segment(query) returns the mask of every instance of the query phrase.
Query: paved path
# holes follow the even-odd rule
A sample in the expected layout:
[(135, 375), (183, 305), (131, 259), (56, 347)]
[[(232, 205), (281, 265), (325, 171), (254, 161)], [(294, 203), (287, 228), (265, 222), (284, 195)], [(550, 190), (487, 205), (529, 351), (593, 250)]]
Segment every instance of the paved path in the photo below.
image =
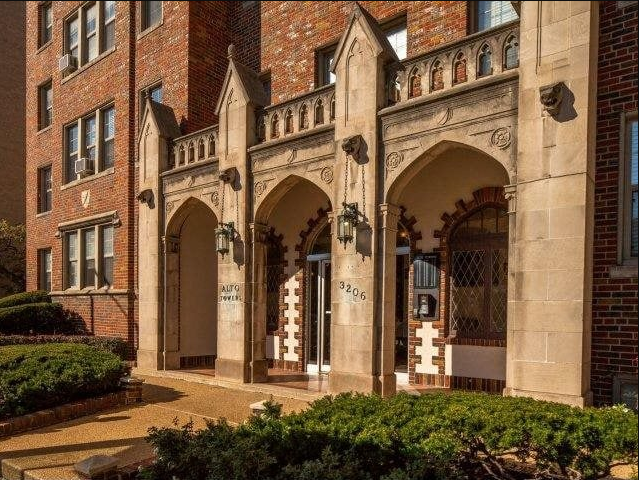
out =
[[(121, 460), (120, 465), (127, 465), (149, 458), (152, 454), (151, 447), (144, 441), (150, 426), (170, 426), (176, 417), (182, 425), (192, 418), (196, 428), (204, 426), (205, 419), (226, 418), (229, 422), (239, 423), (248, 417), (250, 403), (269, 398), (266, 393), (220, 387), (172, 378), (144, 377), (146, 382), (144, 386), (143, 403), (132, 406), (124, 407), (27, 432), (0, 440), (0, 459), (2, 476), (7, 480), (81, 480), (73, 470), (73, 465), (86, 457), (97, 454), (113, 455)], [(298, 411), (308, 406), (305, 399), (285, 398), (274, 396), (274, 400), (284, 405), (284, 412)]]

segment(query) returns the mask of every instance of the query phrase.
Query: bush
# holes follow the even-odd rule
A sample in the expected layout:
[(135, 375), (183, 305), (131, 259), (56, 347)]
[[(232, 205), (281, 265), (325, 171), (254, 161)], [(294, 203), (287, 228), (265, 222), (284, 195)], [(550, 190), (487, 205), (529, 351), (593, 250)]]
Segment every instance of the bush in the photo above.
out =
[(66, 403), (75, 400), (104, 394), (115, 391), (119, 388), (119, 380), (128, 370), (123, 361), (114, 354), (85, 345), (75, 344), (47, 344), (45, 345), (0, 346), (0, 417), (20, 415)]
[(29, 303), (0, 309), (0, 334), (56, 334), (74, 333), (78, 330), (75, 320), (63, 308), (61, 304), (57, 303)]
[(117, 337), (108, 337), (84, 335), (0, 335), (0, 346), (11, 345), (43, 344), (54, 343), (76, 343), (88, 345), (103, 350), (116, 354), (123, 360), (129, 358), (129, 350), (127, 342), (121, 338)]
[(150, 429), (149, 441), (158, 451), (158, 459), (142, 476), (148, 480), (169, 478), (192, 479), (248, 479), (281, 480), (285, 479), (383, 480), (506, 479), (521, 478), (523, 463), (527, 463), (527, 478), (597, 478), (607, 475), (613, 462), (631, 462), (637, 458), (637, 415), (623, 408), (582, 409), (524, 398), (503, 397), (461, 392), (413, 396), (401, 393), (390, 399), (354, 394), (344, 394), (317, 400), (307, 411), (283, 417), (274, 414), (252, 419), (235, 429), (223, 422), (209, 423), (203, 431), (193, 431), (191, 423), (179, 428)]
[(32, 291), (30, 292), (23, 292), (8, 296), (0, 299), (0, 309), (20, 305), (34, 303), (51, 303), (51, 298), (47, 291)]

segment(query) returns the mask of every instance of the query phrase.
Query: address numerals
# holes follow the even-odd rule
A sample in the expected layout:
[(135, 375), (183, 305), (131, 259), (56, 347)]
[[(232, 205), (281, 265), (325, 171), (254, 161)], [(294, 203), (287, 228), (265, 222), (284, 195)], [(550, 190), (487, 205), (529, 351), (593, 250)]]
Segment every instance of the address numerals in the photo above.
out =
[(366, 292), (355, 287), (348, 283), (343, 282), (345, 281), (340, 281), (339, 283), (339, 287), (341, 290), (345, 290), (346, 293), (350, 293), (354, 298), (358, 298), (362, 300), (366, 300)]

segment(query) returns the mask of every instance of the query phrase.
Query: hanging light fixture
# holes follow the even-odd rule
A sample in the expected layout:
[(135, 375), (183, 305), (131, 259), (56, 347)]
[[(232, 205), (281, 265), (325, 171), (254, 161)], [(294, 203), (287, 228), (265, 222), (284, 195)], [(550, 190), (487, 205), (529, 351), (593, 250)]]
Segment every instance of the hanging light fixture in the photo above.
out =
[(233, 239), (234, 233), (235, 231), (233, 222), (227, 223), (221, 222), (216, 230), (216, 248), (217, 252), (223, 256), (230, 251), (230, 244)]
[(343, 203), (343, 211), (339, 214), (337, 219), (338, 227), (337, 237), (340, 242), (345, 244), (351, 242), (354, 237), (354, 229), (358, 223), (358, 207), (357, 203)]

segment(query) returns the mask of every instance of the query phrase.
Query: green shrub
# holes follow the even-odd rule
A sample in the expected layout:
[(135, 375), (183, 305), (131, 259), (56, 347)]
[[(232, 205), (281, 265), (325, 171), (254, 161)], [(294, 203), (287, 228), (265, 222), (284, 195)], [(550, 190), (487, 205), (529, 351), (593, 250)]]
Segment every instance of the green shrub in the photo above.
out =
[[(583, 409), (529, 399), (460, 392), (417, 396), (399, 394), (389, 399), (366, 395), (346, 394), (317, 400), (304, 412), (281, 417), (275, 412), (262, 418), (254, 418), (236, 428), (220, 423), (209, 423), (206, 429), (194, 432), (190, 424), (180, 429), (151, 429), (149, 440), (158, 452), (158, 459), (142, 476), (150, 480), (176, 477), (182, 480), (260, 478), (266, 480), (296, 479), (393, 480), (516, 478), (522, 475), (516, 471), (525, 460), (534, 471), (525, 478), (568, 478), (576, 472), (585, 480), (607, 476), (612, 462), (631, 462), (637, 459), (637, 415), (621, 408)], [(518, 467), (512, 458), (521, 460)]]
[(120, 378), (128, 371), (123, 361), (114, 354), (85, 345), (75, 344), (47, 344), (45, 345), (21, 345), (0, 347), (0, 417), (20, 415), (62, 404), (75, 400), (104, 394), (118, 390)]
[(0, 309), (0, 334), (56, 334), (75, 333), (78, 328), (71, 315), (67, 314), (60, 303), (29, 303)]
[(87, 345), (116, 354), (123, 360), (128, 359), (130, 355), (128, 343), (124, 339), (117, 337), (109, 337), (86, 335), (0, 335), (0, 346), (11, 345), (45, 344), (52, 343), (77, 343)]
[(51, 298), (48, 292), (44, 291), (32, 291), (30, 292), (23, 292), (0, 298), (0, 309), (13, 306), (34, 303), (51, 303)]

